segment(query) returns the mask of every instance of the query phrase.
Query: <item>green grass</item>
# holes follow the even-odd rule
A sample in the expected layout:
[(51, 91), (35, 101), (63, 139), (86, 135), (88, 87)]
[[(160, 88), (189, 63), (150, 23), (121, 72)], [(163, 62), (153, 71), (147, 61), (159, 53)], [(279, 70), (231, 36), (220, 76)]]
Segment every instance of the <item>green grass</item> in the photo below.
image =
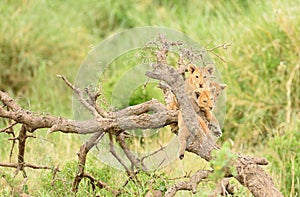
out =
[[(75, 80), (77, 69), (90, 50), (106, 37), (127, 28), (152, 25), (169, 27), (183, 32), (201, 44), (211, 48), (219, 44), (232, 43), (228, 50), (219, 49), (215, 51), (226, 60), (225, 64), (212, 54), (224, 83), (228, 84), (226, 91), (226, 104), (227, 112), (221, 142), (232, 140), (235, 151), (266, 157), (271, 164), (266, 168), (284, 196), (299, 196), (300, 188), (299, 181), (300, 173), (298, 169), (299, 164), (300, 94), (300, 70), (296, 68), (300, 63), (300, 27), (299, 2), (290, 0), (266, 1), (227, 1), (223, 0), (209, 1), (168, 1), (162, 0), (137, 2), (132, 0), (120, 1), (55, 1), (11, 1), (5, 0), (0, 2), (0, 89), (7, 91), (25, 108), (40, 113), (47, 113), (73, 119), (72, 104), (72, 91), (55, 75), (64, 74), (71, 82)], [(59, 175), (71, 185), (73, 175), (76, 171), (76, 154), (82, 141), (78, 136), (57, 133), (49, 135), (43, 130), (36, 133), (37, 139), (29, 139), (25, 157), (30, 162), (48, 165), (60, 165), (63, 170)], [(70, 195), (59, 182), (55, 185), (55, 191), (51, 190), (48, 172), (28, 170), (29, 177), (28, 190), (33, 196), (56, 196)], [(129, 66), (115, 72), (108, 72), (104, 86), (105, 94), (109, 97), (116, 80), (126, 72), (135, 61), (124, 60), (121, 56), (115, 63), (124, 62)], [(111, 181), (103, 175), (112, 175), (115, 171), (100, 164), (87, 169), (99, 178), (106, 180), (116, 188), (123, 183), (124, 179)], [(131, 104), (149, 99), (153, 93), (160, 98), (154, 86), (150, 84), (146, 89), (138, 89), (132, 93)], [(197, 158), (187, 154), (191, 161), (184, 161), (182, 169), (171, 167), (161, 170), (180, 176), (183, 171), (196, 170), (192, 164)], [(0, 161), (8, 161), (10, 142), (7, 141), (8, 135), (0, 133)], [(0, 183), (0, 195), (9, 195), (10, 187)], [(93, 195), (90, 191), (83, 193), (88, 184), (84, 181), (79, 191), (81, 195)], [(0, 173), (12, 178), (13, 171), (1, 168)], [(132, 187), (131, 192), (143, 193), (146, 187), (136, 188)], [(9, 183), (23, 181), (19, 176), (14, 179), (7, 177)], [(92, 156), (89, 162), (99, 162)], [(201, 184), (199, 188), (206, 188), (205, 184)], [(102, 195), (106, 195), (105, 191), (98, 191)], [(250, 196), (242, 191), (241, 195)], [(188, 195), (186, 191), (179, 195)], [(199, 165), (206, 165), (201, 161)]]

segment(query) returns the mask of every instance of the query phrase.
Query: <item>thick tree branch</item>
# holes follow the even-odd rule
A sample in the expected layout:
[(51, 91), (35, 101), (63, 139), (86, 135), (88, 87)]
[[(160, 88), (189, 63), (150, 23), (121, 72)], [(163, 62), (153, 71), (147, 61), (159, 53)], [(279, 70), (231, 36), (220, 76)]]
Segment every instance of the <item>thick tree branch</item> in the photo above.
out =
[(238, 158), (236, 163), (236, 167), (238, 175), (234, 177), (240, 182), (240, 183), (249, 189), (252, 194), (256, 197), (283, 197), (283, 196), (280, 192), (274, 185), (274, 183), (271, 178), (258, 164), (261, 164), (266, 165), (268, 162), (264, 159), (260, 159), (251, 157), (247, 157), (242, 155), (238, 155)]
[[(37, 116), (32, 112), (22, 109), (7, 93), (0, 91), (0, 98), (3, 103), (8, 105), (13, 110), (8, 111), (3, 108), (0, 108), (0, 117), (7, 118), (15, 121), (16, 122), (26, 124), (28, 128), (28, 131), (33, 131), (40, 128), (49, 128), (48, 133), (59, 131), (66, 133), (85, 134), (98, 132), (100, 128), (104, 130), (131, 130), (135, 129), (160, 128), (173, 122), (177, 122), (177, 112), (166, 110), (164, 106), (156, 100), (152, 100), (145, 103), (123, 109), (119, 111), (113, 112), (107, 115), (110, 118), (101, 118), (81, 121), (66, 119), (65, 118), (46, 115)], [(149, 114), (145, 113), (152, 111), (155, 113)]]
[(152, 112), (157, 113), (161, 112), (166, 111), (166, 110), (165, 106), (156, 99), (152, 99), (149, 101), (147, 101), (143, 103), (132, 106), (129, 106), (125, 108), (115, 112), (111, 112), (108, 116), (108, 117), (113, 118), (119, 117), (118, 118), (126, 116), (139, 115), (145, 113)]
[(18, 142), (18, 167), (16, 173), (20, 170), (23, 171), (25, 176), (26, 176), (25, 170), (23, 168), (25, 152), (25, 148), (26, 138), (27, 140), (26, 134), (27, 130), (25, 125), (23, 124), (21, 127), (19, 134), (18, 138), (17, 136)]

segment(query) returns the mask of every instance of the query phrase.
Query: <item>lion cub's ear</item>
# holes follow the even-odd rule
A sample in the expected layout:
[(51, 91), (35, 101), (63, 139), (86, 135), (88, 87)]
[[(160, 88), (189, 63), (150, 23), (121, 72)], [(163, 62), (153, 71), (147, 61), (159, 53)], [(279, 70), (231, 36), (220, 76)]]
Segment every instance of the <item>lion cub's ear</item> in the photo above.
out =
[(224, 90), (227, 86), (227, 84), (220, 84), (221, 91), (222, 90)]
[(197, 100), (200, 96), (201, 94), (202, 93), (200, 89), (196, 89), (195, 91), (194, 89), (194, 95)]
[(214, 65), (212, 64), (210, 64), (205, 67), (209, 74), (212, 75), (214, 72)]
[(215, 94), (216, 90), (216, 87), (211, 87), (210, 90), (211, 94)]
[(189, 64), (188, 66), (188, 70), (191, 74), (196, 70), (198, 69), (196, 65), (192, 64)]

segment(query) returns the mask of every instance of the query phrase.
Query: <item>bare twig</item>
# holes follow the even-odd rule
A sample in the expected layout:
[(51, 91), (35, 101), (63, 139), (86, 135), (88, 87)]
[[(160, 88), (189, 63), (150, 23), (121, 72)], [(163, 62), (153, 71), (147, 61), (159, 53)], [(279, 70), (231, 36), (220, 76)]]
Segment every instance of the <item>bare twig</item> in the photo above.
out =
[(125, 135), (121, 134), (117, 136), (116, 139), (122, 149), (129, 160), (131, 162), (132, 166), (136, 167), (138, 169), (143, 169), (141, 170), (146, 171), (148, 170), (147, 168), (139, 158), (131, 152), (127, 144), (125, 143), (124, 136)]
[[(28, 163), (23, 163), (22, 166), (24, 168), (40, 169), (46, 169), (51, 170), (52, 168), (48, 166), (40, 166)], [(15, 168), (19, 168), (19, 164), (9, 163), (0, 163), (0, 166), (3, 167)]]
[(11, 124), (4, 128), (0, 130), (0, 134), (2, 132), (9, 134), (10, 134), (14, 133), (11, 131), (11, 127), (12, 128), (19, 123), (15, 122)]
[(211, 53), (221, 60), (222, 62), (226, 62), (225, 59), (213, 51), (219, 48), (226, 49), (224, 50), (229, 49), (227, 48), (231, 46), (231, 43), (223, 43), (225, 44), (221, 44), (214, 47), (210, 49), (205, 48), (206, 51)]
[(213, 51), (210, 51), (210, 53), (211, 53), (217, 57), (223, 62), (226, 62), (226, 60), (222, 57)]
[(129, 177), (133, 177), (132, 175), (134, 174), (135, 176), (134, 172), (130, 171), (128, 167), (126, 165), (124, 161), (123, 163), (123, 160), (119, 157), (115, 151), (114, 146), (113, 138), (112, 134), (109, 134), (110, 142), (110, 151), (111, 153), (118, 161), (124, 168), (126, 172)]
[(109, 116), (108, 115), (108, 114), (104, 109), (100, 108), (97, 104), (97, 102), (96, 102), (98, 97), (102, 95), (101, 94), (100, 92), (96, 92), (95, 94), (92, 93), (90, 88), (85, 88), (86, 93), (89, 97), (90, 98), (86, 101), (92, 106), (93, 106), (100, 116), (105, 117)]
[(86, 107), (92, 114), (92, 115), (98, 118), (101, 118), (100, 114), (99, 114), (93, 106), (86, 100), (84, 98), (83, 92), (78, 88), (77, 88), (67, 80), (65, 76), (61, 75), (57, 75), (57, 77), (61, 78), (67, 85), (68, 86), (77, 94), (79, 100), (85, 108)]
[(175, 195), (177, 191), (182, 190), (189, 190), (193, 193), (195, 194), (199, 183), (204, 179), (206, 179), (211, 172), (212, 174), (212, 171), (204, 170), (199, 170), (187, 181), (179, 182), (175, 184), (168, 188), (168, 189), (165, 194), (165, 197), (171, 197)]
[(219, 48), (228, 49), (228, 47), (229, 47), (233, 44), (229, 43), (228, 44), (227, 43), (221, 44), (214, 47), (210, 49), (205, 48), (207, 49), (205, 50), (210, 52), (215, 50)]
[(162, 151), (166, 148), (164, 146), (160, 145), (160, 148), (157, 150), (149, 154), (144, 156), (141, 158), (141, 162), (145, 161), (143, 160), (150, 157), (160, 152), (161, 151)]
[[(16, 124), (18, 124), (17, 122), (11, 123), (13, 121), (11, 120), (7, 121), (10, 123), (10, 125), (0, 130), (0, 134), (2, 132), (4, 132), (13, 136), (13, 138), (15, 138), (15, 134), (13, 128)], [(9, 162), (11, 162), (13, 151), (16, 143), (13, 139), (12, 143), (9, 156)]]
[(108, 184), (102, 181), (98, 180), (91, 175), (87, 173), (84, 173), (84, 178), (88, 178), (91, 182), (91, 183), (93, 186), (93, 190), (96, 188), (94, 188), (96, 185), (99, 189), (103, 189), (104, 188), (109, 191), (115, 196), (117, 196), (120, 192), (118, 190), (114, 190), (110, 188)]

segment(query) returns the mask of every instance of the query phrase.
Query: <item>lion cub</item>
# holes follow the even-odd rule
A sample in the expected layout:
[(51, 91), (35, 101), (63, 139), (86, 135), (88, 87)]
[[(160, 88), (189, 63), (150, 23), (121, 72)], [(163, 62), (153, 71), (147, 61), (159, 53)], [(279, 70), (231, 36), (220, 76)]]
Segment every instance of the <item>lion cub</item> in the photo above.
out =
[(213, 73), (213, 67), (209, 66), (210, 67), (197, 67), (197, 66), (193, 64), (189, 64), (188, 66), (188, 70), (190, 74), (190, 75), (185, 81), (185, 90), (188, 95), (190, 95), (192, 94), (194, 90), (198, 89), (207, 88), (209, 84), (207, 82)]
[[(203, 110), (205, 115), (206, 119), (211, 119), (211, 114), (210, 110), (212, 109), (212, 101), (210, 93), (210, 90), (205, 90), (195, 89), (193, 93), (193, 98), (196, 102), (201, 110)], [(178, 133), (179, 143), (180, 148), (179, 149), (179, 159), (183, 159), (184, 157), (184, 153), (186, 149), (187, 141), (190, 136), (190, 133), (183, 119), (181, 109), (178, 114), (178, 125), (179, 129)], [(210, 137), (210, 132), (208, 126), (205, 122), (202, 117), (198, 115), (197, 119), (205, 134), (209, 137)]]
[(214, 105), (216, 103), (218, 98), (220, 94), (227, 86), (227, 84), (221, 84), (217, 82), (213, 81), (210, 82), (210, 87), (214, 87), (215, 88), (214, 92), (212, 92), (213, 97), (214, 101)]
[[(222, 135), (222, 131), (219, 122), (215, 116), (212, 111), (215, 105), (220, 94), (227, 86), (226, 84), (222, 84), (215, 82), (210, 82), (210, 92), (208, 92), (206, 91), (202, 93), (208, 94), (210, 93), (210, 98), (211, 99), (207, 101), (205, 100), (202, 101), (198, 99), (198, 100), (191, 101), (191, 103), (194, 109), (199, 116), (203, 118), (209, 129), (210, 133), (217, 137), (221, 137)], [(204, 104), (206, 101), (208, 106), (204, 107), (200, 104), (204, 102)], [(199, 90), (195, 90), (197, 95), (197, 92), (199, 92)], [(204, 97), (199, 97), (200, 99)]]
[[(215, 116), (212, 111), (219, 95), (222, 90), (222, 89), (215, 86), (222, 86), (224, 85), (226, 88), (226, 84), (218, 84), (216, 83), (215, 85), (211, 87), (209, 92), (205, 91), (202, 93), (207, 94), (207, 96), (205, 97), (198, 97), (198, 99), (193, 101), (192, 104), (194, 109), (199, 116), (202, 117), (208, 127), (209, 131), (215, 136), (217, 137), (221, 137), (222, 135), (222, 131), (219, 122)], [(196, 95), (200, 94), (201, 90), (195, 90)], [(207, 105), (203, 105), (204, 102)], [(209, 97), (208, 94), (210, 95)]]
[[(190, 99), (192, 103), (193, 107), (197, 108), (193, 98), (192, 100), (192, 95), (195, 89), (201, 89), (205, 87), (208, 87), (207, 81), (211, 76), (213, 73), (213, 68), (212, 66), (202, 67), (197, 67), (197, 66), (193, 64), (189, 64), (187, 68), (187, 71), (188, 69), (190, 75), (189, 76), (185, 81), (184, 86), (185, 86), (185, 90)], [(172, 110), (174, 110), (179, 109), (179, 105), (176, 98), (174, 94), (171, 94), (171, 97), (169, 94), (169, 101), (172, 101), (167, 103), (167, 109)], [(171, 129), (173, 133), (177, 134), (178, 129), (178, 125), (176, 123), (170, 125)]]

